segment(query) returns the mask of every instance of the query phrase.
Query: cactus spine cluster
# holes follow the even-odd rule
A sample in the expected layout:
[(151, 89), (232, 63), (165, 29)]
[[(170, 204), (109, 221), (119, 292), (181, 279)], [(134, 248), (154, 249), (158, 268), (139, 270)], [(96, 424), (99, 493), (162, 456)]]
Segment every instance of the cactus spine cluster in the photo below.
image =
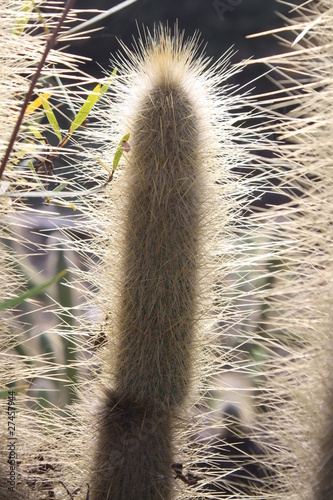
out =
[[(70, 368), (82, 369), (81, 402), (64, 411), (40, 412), (31, 407), (38, 376), (53, 379), (53, 360), (36, 356), (36, 367), (31, 367), (27, 356), (19, 354), (20, 339), (11, 316), (6, 312), (1, 320), (2, 352), (1, 377), (5, 389), (29, 381), (30, 393), (18, 396), (19, 443), (14, 498), (74, 498), (139, 500), (201, 498), (295, 499), (328, 500), (332, 497), (332, 385), (329, 374), (333, 363), (331, 334), (332, 270), (331, 176), (332, 94), (332, 8), (329, 0), (307, 2), (299, 9), (301, 33), (295, 41), (296, 51), (267, 61), (278, 66), (288, 90), (282, 101), (293, 109), (286, 118), (279, 115), (279, 97), (272, 95), (275, 109), (260, 131), (242, 129), (234, 125), (240, 122), (242, 99), (232, 90), (220, 85), (228, 75), (225, 60), (213, 65), (201, 54), (196, 36), (186, 42), (178, 32), (161, 27), (141, 38), (133, 52), (123, 47), (125, 54), (117, 62), (119, 73), (110, 107), (97, 111), (98, 131), (117, 144), (113, 128), (130, 135), (131, 151), (106, 190), (77, 194), (80, 213), (75, 227), (87, 232), (88, 239), (72, 244), (85, 258), (90, 254), (101, 262), (86, 274), (74, 264), (71, 270), (80, 288), (89, 283), (87, 294), (105, 315), (101, 326), (83, 316), (72, 343), (84, 357)], [(230, 173), (230, 167), (252, 168), (251, 159), (260, 162), (249, 150), (271, 147), (279, 159), (273, 159), (256, 182), (257, 187), (278, 184), (273, 191), (291, 199), (284, 206), (240, 219), (238, 209), (252, 190), (251, 181), (238, 182)], [(0, 300), (16, 295), (24, 278), (17, 271), (21, 259), (3, 246)], [(21, 239), (8, 221), (19, 223), (21, 214), (9, 196), (1, 201), (1, 240)], [(20, 158), (7, 171), (9, 181), (1, 182), (2, 193), (26, 186), (26, 179), (17, 168)], [(7, 498), (7, 433), (1, 433), (1, 496)], [(12, 20), (6, 28), (15, 45), (25, 39), (24, 31)], [(253, 414), (245, 426), (244, 404), (233, 400), (246, 392)], [(14, 124), (17, 109), (0, 105), (3, 120)], [(265, 140), (266, 131), (274, 128), (284, 142), (280, 147)], [(30, 188), (36, 189), (36, 173), (29, 173)], [(222, 403), (217, 403), (219, 385), (224, 387)], [(0, 143), (2, 153), (8, 138), (8, 130)], [(262, 115), (262, 105), (251, 108)], [(6, 0), (4, 10), (16, 3)], [(26, 79), (14, 80), (19, 88)], [(95, 175), (87, 165), (87, 177)], [(7, 404), (1, 391), (2, 409)], [(242, 378), (248, 382), (235, 388)], [(4, 95), (9, 88), (1, 82)], [(68, 328), (61, 334), (70, 337)]]
[[(174, 36), (170, 30), (159, 27), (153, 35), (148, 34), (139, 51), (134, 54), (128, 53), (134, 66), (122, 64), (126, 70), (125, 88), (118, 90), (130, 112), (126, 126), (131, 135), (131, 149), (123, 174), (119, 180), (123, 205), (117, 207), (119, 230), (117, 239), (112, 240), (111, 248), (117, 248), (120, 255), (112, 307), (109, 320), (110, 348), (114, 351), (111, 369), (112, 381), (101, 402), (97, 420), (98, 438), (93, 469), (100, 472), (93, 477), (91, 488), (93, 498), (162, 499), (172, 498), (175, 483), (172, 463), (176, 461), (175, 436), (174, 427), (181, 414), (191, 386), (193, 371), (200, 372), (196, 355), (200, 347), (199, 318), (203, 313), (204, 301), (200, 304), (202, 293), (202, 263), (205, 259), (202, 251), (207, 202), (207, 181), (212, 161), (216, 161), (216, 153), (212, 149), (214, 133), (207, 117), (207, 109), (211, 107), (212, 89), (207, 88), (212, 84), (202, 69), (204, 61), (202, 56), (194, 57), (195, 39), (185, 42), (176, 29)], [(216, 133), (214, 148), (218, 150), (218, 137)]]

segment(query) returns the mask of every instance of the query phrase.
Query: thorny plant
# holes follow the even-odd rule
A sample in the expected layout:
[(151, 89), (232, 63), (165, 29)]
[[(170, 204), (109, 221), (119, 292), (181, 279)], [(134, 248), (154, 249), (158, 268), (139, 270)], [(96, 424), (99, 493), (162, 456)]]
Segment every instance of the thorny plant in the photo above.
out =
[[(16, 165), (27, 163), (32, 177), (40, 191), (39, 193), (25, 192), (28, 197), (38, 196), (45, 197), (47, 202), (69, 186), (70, 182), (63, 182), (58, 179), (53, 179), (57, 186), (51, 193), (47, 193), (39, 173), (45, 174), (45, 179), (54, 174), (54, 162), (62, 152), (67, 156), (72, 152), (65, 148), (76, 130), (87, 126), (89, 115), (96, 104), (108, 90), (117, 72), (116, 67), (104, 83), (98, 83), (88, 95), (77, 112), (74, 104), (70, 99), (66, 87), (62, 82), (59, 74), (55, 73), (55, 77), (58, 87), (54, 87), (55, 91), (55, 99), (60, 103), (60, 96), (67, 103), (73, 114), (74, 118), (64, 136), (59, 125), (57, 117), (48, 100), (52, 97), (52, 89), (39, 93), (38, 97), (31, 101), (36, 86), (40, 80), (42, 71), (45, 66), (49, 54), (59, 41), (73, 32), (80, 31), (77, 27), (64, 34), (61, 30), (70, 11), (74, 6), (75, 0), (68, 0), (57, 24), (51, 34), (38, 6), (32, 1), (25, 3), (21, 10), (23, 17), (19, 17), (15, 31), (18, 36), (27, 29), (29, 16), (34, 9), (38, 14), (38, 18), (45, 33), (46, 45), (38, 66), (34, 74), (22, 105), (0, 166), (0, 182), (3, 177), (6, 167), (9, 171)], [(95, 162), (104, 168), (109, 174), (104, 186), (111, 181), (123, 153), (130, 151), (129, 134), (126, 134), (119, 142), (114, 155), (113, 163), (111, 168), (99, 157), (95, 155)], [(53, 134), (59, 140), (57, 145), (51, 146), (47, 137), (40, 129), (40, 121), (43, 116), (38, 112), (40, 108), (44, 109), (44, 114)], [(137, 0), (128, 0), (112, 8), (102, 15), (96, 16), (96, 21), (135, 1)], [(92, 24), (93, 20), (83, 23), (83, 27)], [(2, 190), (7, 190), (5, 182)], [(76, 205), (70, 205), (74, 210)], [(36, 159), (30, 160), (35, 155)]]
[[(206, 474), (197, 473), (200, 468), (193, 468), (189, 462), (177, 457), (177, 462), (174, 463), (170, 461), (168, 471), (174, 482), (185, 488), (193, 487), (189, 494), (183, 490), (181, 494), (187, 499), (190, 494), (194, 499), (196, 493), (201, 496), (200, 490), (214, 490), (215, 487), (225, 497), (234, 498), (236, 493), (239, 497), (254, 498), (289, 498), (293, 495), (301, 494), (307, 489), (312, 487), (316, 480), (309, 476), (312, 470), (319, 470), (318, 464), (325, 463), (321, 456), (314, 458), (315, 468), (308, 468), (308, 457), (318, 453), (317, 429), (313, 429), (313, 423), (322, 422), (324, 419), (318, 418), (316, 406), (321, 406), (305, 401), (303, 385), (306, 384), (307, 392), (306, 396), (313, 394), (313, 389), (325, 387), (325, 381), (320, 380), (316, 385), (312, 381), (316, 377), (318, 364), (331, 366), (330, 359), (325, 352), (331, 352), (331, 346), (326, 350), (326, 340), (330, 336), (325, 333), (329, 331), (330, 322), (328, 322), (328, 329), (318, 328), (324, 315), (321, 304), (318, 306), (311, 296), (319, 289), (321, 293), (316, 295), (324, 295), (326, 303), (331, 303), (331, 286), (325, 275), (318, 277), (318, 270), (325, 267), (332, 273), (329, 262), (333, 262), (326, 243), (328, 231), (327, 219), (332, 210), (329, 207), (331, 196), (327, 190), (330, 180), (326, 169), (321, 174), (320, 192), (326, 196), (317, 196), (312, 179), (315, 178), (318, 183), (317, 171), (314, 156), (323, 154), (327, 145), (319, 142), (319, 137), (311, 135), (313, 133), (313, 117), (307, 118), (305, 129), (301, 128), (300, 148), (305, 148), (299, 155), (309, 160), (310, 165), (307, 165), (303, 169), (298, 165), (299, 158), (294, 158), (294, 148), (290, 148), (289, 154), (292, 155), (293, 165), (296, 163), (300, 169), (292, 173), (292, 183), (304, 190), (315, 194), (310, 201), (305, 195), (300, 201), (301, 208), (307, 215), (309, 223), (308, 227), (303, 228), (301, 223), (305, 220), (296, 215), (292, 204), (284, 212), (283, 224), (277, 225), (274, 216), (265, 221), (259, 219), (258, 226), (253, 222), (249, 230), (253, 230), (256, 235), (259, 230), (270, 235), (271, 226), (275, 235), (260, 245), (264, 251), (267, 251), (270, 259), (276, 254), (282, 259), (276, 259), (270, 269), (263, 270), (263, 275), (267, 280), (250, 292), (238, 293), (242, 282), (239, 275), (235, 278), (234, 294), (240, 297), (241, 305), (237, 308), (230, 307), (230, 303), (223, 310), (223, 320), (227, 322), (222, 331), (240, 329), (242, 337), (240, 344), (258, 343), (258, 331), (245, 331), (246, 321), (251, 319), (251, 327), (256, 323), (250, 316), (257, 316), (258, 304), (263, 296), (265, 301), (259, 326), (259, 333), (266, 333), (264, 345), (269, 353), (261, 363), (270, 385), (264, 384), (268, 402), (253, 386), (249, 389), (247, 386), (243, 392), (256, 393), (251, 395), (252, 405), (260, 407), (260, 404), (264, 409), (259, 416), (257, 423), (254, 424), (254, 438), (262, 437), (263, 429), (267, 429), (264, 462), (268, 464), (268, 469), (271, 467), (278, 473), (269, 478), (269, 474), (265, 475), (263, 480), (262, 475), (253, 472), (253, 465), (257, 468), (260, 461), (260, 452), (258, 451), (254, 455), (244, 446), (244, 453), (240, 450), (240, 445), (248, 443), (247, 437), (242, 440), (243, 435), (239, 429), (239, 422), (231, 430), (233, 441), (230, 447), (232, 453), (226, 454), (226, 443), (221, 436), (221, 429), (215, 430), (212, 423), (210, 431), (214, 431), (217, 436), (216, 451), (212, 435), (202, 435), (202, 442), (206, 441), (202, 446), (206, 454), (210, 455), (206, 469), (208, 469), (208, 476), (212, 474), (212, 484), (209, 484)], [(74, 190), (66, 192), (67, 185), (56, 179), (56, 182), (60, 182), (53, 191), (47, 191), (41, 181), (40, 171), (44, 169), (48, 176), (54, 169), (53, 162), (59, 151), (66, 159), (72, 152), (68, 146), (73, 142), (76, 145), (72, 133), (77, 130), (78, 134), (85, 131), (82, 128), (84, 121), (95, 106), (94, 98), (104, 97), (100, 95), (103, 85), (95, 87), (84, 102), (75, 94), (73, 103), (81, 103), (69, 129), (64, 133), (64, 138), (57, 121), (55, 111), (48, 102), (47, 91), (44, 89), (40, 91), (40, 102), (31, 101), (32, 93), (26, 103), (26, 111), (21, 113), (23, 119), (30, 115), (27, 112), (29, 105), (36, 108), (30, 112), (38, 114), (42, 106), (52, 132), (58, 139), (57, 153), (46, 142), (47, 138), (43, 131), (39, 130), (37, 125), (37, 132), (31, 129), (29, 138), (22, 132), (24, 125), (17, 127), (16, 143), (19, 145), (18, 154), (13, 146), (7, 150), (7, 160), (2, 163), (6, 164), (7, 181), (9, 184), (14, 183), (14, 177), (11, 174), (17, 165), (21, 166), (21, 162), (26, 155), (22, 144), (29, 145), (29, 140), (31, 141), (31, 132), (33, 136), (33, 148), (41, 147), (43, 153), (36, 160), (28, 163), (34, 184), (31, 183), (24, 193), (27, 196), (37, 192), (32, 190), (38, 187), (37, 197), (63, 199), (67, 193), (69, 198), (75, 197), (75, 183), (71, 183)], [(36, 455), (29, 453), (30, 438), (33, 443), (34, 437), (26, 428), (23, 440), (27, 444), (26, 457), (35, 457), (35, 463), (28, 464), (22, 473), (33, 475), (29, 487), (40, 488), (43, 483), (48, 489), (50, 497), (52, 492), (54, 494), (55, 485), (60, 486), (63, 493), (64, 488), (69, 497), (73, 498), (79, 490), (76, 482), (67, 482), (61, 474), (61, 482), (57, 476), (50, 481), (48, 478), (40, 477), (46, 475), (46, 471), (57, 474), (64, 462), (70, 468), (74, 462), (68, 463), (68, 458), (61, 457), (62, 463), (54, 465), (44, 452)], [(119, 422), (128, 426), (122, 444), (124, 446), (117, 457), (117, 449), (113, 464), (120, 470), (125, 465), (124, 450), (132, 457), (134, 451), (147, 442), (154, 433), (156, 419), (154, 414), (151, 422), (149, 420), (141, 421), (149, 424), (142, 433), (142, 426), (136, 425), (132, 421), (120, 418), (125, 414), (120, 412)], [(111, 181), (123, 152), (129, 152), (129, 137), (127, 133), (120, 141), (118, 139), (112, 167), (109, 167), (102, 157), (94, 157), (94, 166), (99, 165), (108, 172), (108, 178), (98, 185), (99, 189)], [(250, 376), (253, 379), (254, 366), (261, 366), (255, 359), (251, 362), (244, 358), (240, 359), (238, 347), (231, 346), (229, 350), (231, 370), (240, 374)], [(36, 377), (42, 373), (45, 375), (45, 368), (39, 370), (30, 367), (24, 372), (22, 360), (18, 355), (15, 361), (19, 368), (15, 367), (15, 375), (9, 381), (9, 384), (17, 383), (17, 372), (23, 380), (27, 372), (31, 378), (32, 371)], [(216, 363), (207, 364), (206, 374), (209, 380), (225, 374), (227, 370), (216, 356)], [(314, 20), (309, 23), (302, 23), (302, 32), (295, 40), (299, 41), (313, 28), (318, 29), (322, 19), (313, 15)], [(313, 54), (316, 54), (316, 47), (309, 51), (305, 50), (302, 53), (303, 62), (309, 64), (311, 73), (317, 71), (313, 69)], [(102, 331), (95, 341), (95, 352), (104, 350), (104, 333)], [(23, 174), (19, 174), (20, 183), (17, 183), (20, 189), (14, 192), (16, 199), (20, 199), (23, 187), (26, 187)], [(290, 414), (298, 420), (297, 433), (293, 437), (290, 431)], [(247, 257), (246, 262), (256, 266), (260, 273), (261, 256)], [(68, 430), (70, 440), (76, 444), (80, 442), (76, 439), (79, 433), (74, 425)], [(290, 130), (287, 127), (281, 132), (288, 133), (292, 136), (299, 130), (291, 119)], [(15, 281), (5, 295), (13, 297), (20, 284)], [(193, 429), (186, 430), (181, 436), (189, 442), (193, 439)], [(86, 481), (81, 490), (88, 500), (90, 487)], [(55, 95), (59, 96), (64, 92), (59, 80)], [(57, 316), (64, 316), (64, 308), (59, 304), (59, 308), (56, 310)], [(50, 380), (54, 375), (54, 365), (50, 362), (49, 373)], [(299, 60), (294, 62), (291, 58), (291, 69), (299, 68)], [(274, 286), (270, 286), (269, 277), (279, 277)], [(243, 492), (238, 480), (245, 473)], [(225, 289), (220, 285), (217, 293), (225, 297)], [(225, 461), (225, 457), (230, 457), (230, 464), (222, 465), (218, 471), (221, 462)], [(5, 261), (1, 261), (2, 270), (11, 266)], [(320, 349), (319, 359), (321, 363), (314, 363), (319, 358), (312, 353)], [(64, 327), (63, 338), (67, 340), (70, 335)], [(303, 347), (299, 352), (292, 347), (297, 343)], [(61, 433), (62, 429), (59, 429), (59, 440), (69, 437)], [(315, 97), (314, 101), (310, 101), (316, 111), (316, 92), (312, 92)], [(101, 300), (101, 310), (107, 314), (109, 310), (107, 307), (103, 310), (104, 302)], [(286, 311), (286, 302), (293, 303), (293, 309), (290, 308)], [(248, 304), (252, 302), (257, 309), (250, 311)], [(300, 258), (299, 249), (303, 249), (305, 245), (306, 252)], [(17, 300), (31, 299), (31, 296), (16, 297)], [(242, 460), (235, 459), (235, 451), (240, 453)], [(311, 175), (307, 177), (298, 173), (304, 174), (308, 168)], [(320, 145), (313, 156), (313, 145)], [(105, 225), (109, 223), (109, 214), (105, 215)], [(74, 346), (78, 350), (81, 344), (75, 340)], [(94, 193), (93, 189), (86, 190), (88, 196)], [(295, 312), (299, 315), (295, 329)], [(5, 344), (7, 354), (12, 345)], [(17, 386), (16, 390), (25, 390), (25, 386)], [(327, 422), (323, 422), (323, 425), (316, 425), (319, 428), (327, 426)], [(227, 478), (235, 474), (235, 482)], [(317, 220), (311, 219), (314, 212), (317, 215)], [(295, 239), (290, 243), (290, 231)], [(308, 479), (300, 484), (301, 476)], [(289, 239), (283, 247), (284, 236)], [(294, 392), (299, 390), (298, 398), (294, 397)], [(305, 372), (301, 369), (311, 361), (310, 367), (305, 366)], [(304, 420), (308, 429), (304, 434)], [(286, 224), (287, 230), (281, 229), (281, 225)], [(256, 281), (249, 276), (248, 283)], [(318, 81), (318, 88), (321, 88), (322, 81)], [(110, 286), (106, 279), (103, 286)], [(331, 109), (329, 105), (325, 106), (325, 111)], [(293, 272), (294, 280), (290, 278), (290, 272)], [(332, 121), (324, 120), (325, 126)], [(12, 268), (9, 269), (13, 278), (14, 272)], [(320, 340), (318, 333), (322, 333), (323, 338)], [(307, 53), (309, 52), (311, 61), (307, 59)], [(308, 189), (301, 183), (306, 181)], [(283, 328), (282, 334), (279, 330), (281, 324)], [(111, 403), (115, 401), (118, 404), (115, 398), (111, 398)], [(295, 205), (295, 197), (290, 198)], [(269, 396), (277, 398), (269, 401)], [(82, 449), (87, 444), (81, 442)], [(299, 444), (301, 442), (304, 445), (301, 450)], [(95, 367), (98, 374), (100, 366)], [(329, 99), (329, 93), (323, 94)], [(12, 186), (8, 187), (8, 196)], [(211, 415), (207, 412), (207, 421)], [(85, 83), (92, 83), (86, 78)], [(282, 172), (277, 167), (278, 175)], [(308, 490), (304, 496), (309, 497)], [(282, 68), (285, 62), (282, 57)], [(65, 102), (67, 99), (62, 95), (62, 98)], [(51, 423), (47, 422), (47, 426), (51, 427)], [(232, 196), (235, 196), (235, 191), (232, 191)], [(308, 349), (306, 343), (312, 346)], [(327, 262), (323, 262), (327, 255)], [(222, 200), (225, 201), (225, 192)], [(243, 316), (240, 316), (243, 307)], [(267, 402), (264, 408), (263, 401)], [(301, 300), (297, 298), (300, 293)], [(331, 47), (330, 44), (323, 48)], [(86, 154), (88, 149), (83, 149)], [(102, 241), (102, 235), (98, 242)], [(5, 373), (8, 379), (8, 371)], [(296, 429), (294, 423), (292, 429)], [(40, 457), (43, 457), (43, 465)], [(239, 2), (228, 2), (235, 4)], [(246, 251), (242, 250), (245, 256)], [(210, 346), (207, 346), (207, 353)], [(52, 425), (59, 425), (52, 422)], [(213, 494), (216, 497), (219, 493)], [(326, 62), (325, 55), (323, 61)], [(304, 262), (304, 258), (309, 260)], [(101, 438), (102, 443), (104, 435)]]
[[(0, 8), (0, 20), (4, 43), (1, 47), (1, 55), (10, 76), (15, 59), (11, 59), (11, 53), (19, 52), (23, 65), (14, 67), (10, 88), (5, 78), (0, 81), (2, 92), (1, 122), (6, 127), (0, 141), (0, 208), (2, 215), (0, 229), (1, 263), (2, 275), (0, 281), (1, 341), (1, 381), (0, 402), (4, 407), (9, 389), (20, 396), (20, 416), (24, 415), (28, 408), (38, 409), (34, 420), (47, 433), (51, 420), (39, 410), (55, 403), (60, 407), (72, 402), (71, 396), (66, 400), (67, 389), (59, 391), (60, 396), (54, 398), (53, 390), (66, 381), (75, 382), (77, 370), (72, 328), (75, 308), (71, 299), (68, 303), (64, 298), (72, 289), (60, 281), (67, 274), (69, 286), (72, 278), (66, 269), (69, 252), (64, 253), (66, 236), (59, 231), (45, 243), (36, 242), (42, 233), (37, 219), (43, 212), (32, 204), (34, 198), (75, 210), (78, 191), (88, 194), (102, 191), (112, 179), (124, 152), (130, 151), (129, 133), (109, 145), (105, 161), (103, 150), (85, 146), (86, 134), (84, 127), (104, 97), (116, 75), (116, 69), (99, 83), (79, 69), (80, 58), (68, 55), (59, 45), (60, 41), (70, 41), (81, 36), (80, 32), (95, 21), (90, 20), (70, 30), (66, 23), (73, 23), (78, 11), (73, 11), (75, 0), (68, 0), (63, 10), (52, 2), (6, 0)], [(23, 482), (32, 492), (43, 484), (51, 496), (56, 481), (45, 478), (49, 474), (57, 474), (58, 468), (41, 453), (28, 452), (28, 460), (24, 460), (25, 452), (33, 441), (47, 439), (46, 435), (37, 437), (33, 435), (24, 437), (25, 447), (18, 450), (21, 457), (16, 464), (19, 482)], [(93, 177), (82, 168), (82, 176), (78, 168), (79, 162), (74, 156), (84, 154), (90, 161), (88, 168), (98, 170), (93, 187), (84, 185)], [(54, 254), (57, 272), (46, 264), (43, 271), (34, 269), (33, 260), (46, 255), (48, 259)], [(47, 206), (45, 220), (58, 230), (62, 223)], [(137, 0), (127, 0), (96, 17), (97, 21)], [(2, 421), (0, 436), (2, 463), (6, 463), (3, 431), (5, 427)], [(45, 324), (43, 315), (58, 317), (57, 326), (54, 319)], [(7, 485), (4, 478), (0, 496), (7, 494)], [(59, 340), (54, 341), (52, 334), (58, 328)], [(64, 132), (60, 125), (60, 118), (67, 123)], [(74, 72), (74, 83), (68, 82)], [(86, 86), (94, 87), (87, 93)], [(92, 129), (96, 120), (93, 116)], [(58, 167), (54, 162), (59, 158)], [(16, 432), (23, 432), (23, 427)]]

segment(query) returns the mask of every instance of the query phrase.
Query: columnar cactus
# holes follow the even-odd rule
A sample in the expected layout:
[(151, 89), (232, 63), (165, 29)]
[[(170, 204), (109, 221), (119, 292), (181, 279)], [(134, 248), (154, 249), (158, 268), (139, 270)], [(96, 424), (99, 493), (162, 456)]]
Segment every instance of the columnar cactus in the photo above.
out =
[[(198, 379), (202, 362), (198, 356), (203, 337), (205, 326), (199, 319), (205, 314), (204, 283), (209, 271), (203, 267), (207, 259), (203, 251), (209, 218), (216, 206), (211, 170), (218, 170), (218, 154), (220, 150), (220, 133), (216, 116), (222, 113), (219, 91), (215, 88), (220, 69), (205, 70), (206, 62), (203, 56), (196, 56), (196, 39), (185, 42), (177, 30), (172, 37), (170, 30), (159, 27), (153, 35), (148, 34), (136, 53), (126, 51), (130, 62), (117, 64), (126, 72), (118, 89), (122, 103), (121, 114), (124, 130), (130, 132), (131, 150), (123, 173), (117, 181), (121, 194), (115, 210), (120, 228), (110, 244), (113, 257), (108, 257), (109, 264), (119, 252), (111, 309), (108, 313), (110, 359), (109, 364), (110, 382), (101, 401), (96, 425), (98, 433), (91, 493), (93, 498), (172, 499), (174, 482), (172, 464), (176, 460), (174, 440), (175, 421), (183, 411), (194, 377)], [(110, 195), (117, 199), (117, 194), (113, 190)], [(211, 181), (211, 190), (206, 189)]]

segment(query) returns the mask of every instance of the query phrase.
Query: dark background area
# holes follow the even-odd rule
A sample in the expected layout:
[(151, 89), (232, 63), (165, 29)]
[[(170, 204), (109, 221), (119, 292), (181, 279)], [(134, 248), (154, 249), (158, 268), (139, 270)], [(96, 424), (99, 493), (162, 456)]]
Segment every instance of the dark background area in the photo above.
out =
[[(152, 31), (155, 24), (159, 22), (168, 23), (172, 27), (177, 19), (180, 30), (185, 30), (186, 36), (190, 36), (196, 31), (200, 31), (203, 41), (207, 43), (206, 50), (207, 54), (215, 60), (233, 45), (235, 52), (232, 61), (237, 62), (250, 58), (259, 58), (285, 50), (273, 36), (268, 36), (252, 39), (246, 39), (247, 35), (276, 28), (284, 25), (284, 20), (279, 16), (291, 17), (291, 7), (272, 0), (171, 0), (164, 2), (153, 0), (137, 0), (137, 2), (114, 14), (99, 24), (105, 28), (101, 31), (92, 34), (91, 39), (86, 41), (74, 42), (71, 46), (72, 51), (90, 58), (94, 61), (88, 64), (87, 71), (97, 76), (103, 74), (99, 65), (106, 69), (109, 65), (110, 54), (114, 54), (120, 48), (117, 39), (121, 39), (127, 45), (131, 45), (133, 37), (137, 38), (138, 27), (146, 26)], [(87, 10), (84, 17), (89, 19), (98, 13), (88, 11), (92, 9), (105, 10), (121, 2), (106, 0), (77, 0), (76, 7)], [(243, 83), (247, 82), (263, 73), (264, 66), (254, 65), (246, 69), (238, 78)], [(260, 81), (256, 83), (257, 89), (265, 88), (268, 84), (266, 79), (266, 83)], [(300, 0), (292, 0), (292, 5), (300, 4)]]

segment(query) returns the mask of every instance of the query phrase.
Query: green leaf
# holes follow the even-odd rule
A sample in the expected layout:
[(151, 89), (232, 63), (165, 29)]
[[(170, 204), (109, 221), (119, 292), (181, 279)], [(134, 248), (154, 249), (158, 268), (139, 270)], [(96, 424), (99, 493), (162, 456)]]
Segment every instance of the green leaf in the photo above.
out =
[(29, 129), (36, 138), (42, 141), (43, 144), (47, 144), (46, 143), (44, 138), (37, 128), (33, 125), (29, 125)]
[(0, 303), (0, 311), (10, 308), (14, 307), (21, 303), (25, 300), (36, 296), (42, 292), (51, 285), (62, 278), (68, 271), (64, 269), (51, 279), (40, 285), (38, 285), (18, 296), (7, 300)]
[(51, 191), (53, 192), (59, 192), (63, 190), (69, 183), (70, 182), (65, 182), (60, 185), (56, 187)]
[(124, 149), (123, 146), (123, 142), (127, 142), (128, 141), (130, 137), (130, 133), (127, 133), (120, 141), (116, 150), (113, 161), (113, 171), (115, 171), (123, 154)]
[(80, 127), (87, 117), (94, 105), (99, 99), (100, 95), (101, 84), (99, 83), (88, 96), (86, 100), (79, 111), (70, 127), (70, 134), (79, 127)]
[(43, 16), (40, 10), (36, 4), (35, 4), (34, 0), (32, 0), (32, 2), (34, 9), (37, 13), (40, 21), (43, 26), (44, 32), (48, 35), (50, 35), (50, 30), (47, 25)]
[(13, 32), (15, 35), (21, 35), (25, 28), (29, 20), (29, 14), (32, 10), (34, 6), (32, 0), (27, 0), (29, 1), (24, 1), (24, 4), (20, 10), (20, 12), (25, 13), (28, 15), (19, 17), (17, 21), (14, 29)]
[(59, 36), (60, 40), (62, 36), (65, 37), (72, 34), (85, 31), (87, 27), (92, 25), (102, 20), (126, 7), (131, 4), (138, 0), (125, 0), (105, 11), (97, 15), (92, 18), (87, 20), (65, 32)]
[(46, 116), (54, 132), (58, 138), (60, 143), (62, 140), (62, 138), (59, 125), (55, 115), (48, 101), (41, 94), (41, 99), (43, 107), (45, 111)]
[(11, 387), (7, 387), (7, 389), (0, 391), (0, 399), (7, 399), (8, 397), (8, 392), (16, 392), (14, 393), (21, 392), (27, 390), (29, 386), (27, 385), (22, 385), (24, 386)]
[(37, 174), (34, 166), (31, 160), (29, 160), (28, 163), (28, 165), (33, 175), (34, 179), (35, 180), (42, 191), (46, 191), (44, 186), (42, 182)]
[[(67, 182), (65, 182), (63, 183), (52, 190), (52, 194), (54, 192), (59, 192), (63, 190), (69, 183)], [(75, 205), (71, 204), (70, 204), (65, 205), (68, 206), (72, 208), (75, 212), (76, 208)], [(46, 204), (49, 204), (51, 200), (50, 201), (50, 197), (47, 197), (45, 201)]]
[(116, 75), (117, 71), (117, 67), (116, 69), (115, 67), (110, 77), (105, 84), (101, 87), (100, 92), (99, 100), (105, 93), (106, 93), (110, 86), (113, 80)]
[(49, 99), (50, 96), (51, 98), (51, 94), (45, 93), (43, 93), (26, 107), (25, 115), (27, 115), (33, 112), (37, 109), (42, 105), (42, 96), (45, 100)]
[(72, 134), (74, 130), (81, 126), (86, 119), (94, 105), (98, 102), (101, 97), (106, 93), (110, 86), (118, 70), (115, 68), (112, 73), (110, 77), (107, 81), (102, 87), (100, 83), (96, 85), (92, 91), (88, 96), (86, 100), (79, 111), (70, 127), (69, 133)]

